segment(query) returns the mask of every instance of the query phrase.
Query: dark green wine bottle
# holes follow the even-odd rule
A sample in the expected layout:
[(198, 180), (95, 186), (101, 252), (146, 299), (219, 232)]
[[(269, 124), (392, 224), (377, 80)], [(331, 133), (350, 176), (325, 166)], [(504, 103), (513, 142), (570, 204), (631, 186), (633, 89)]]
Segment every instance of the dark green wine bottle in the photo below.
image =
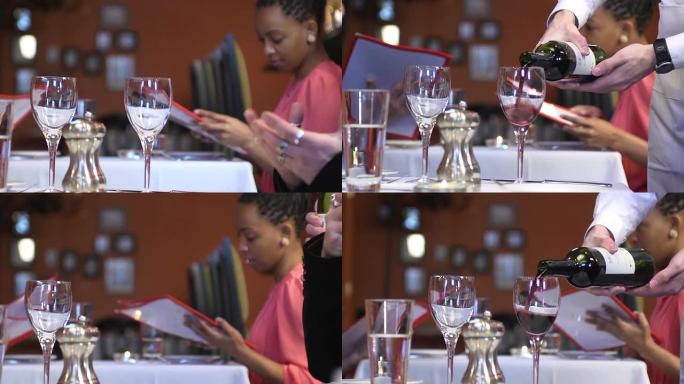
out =
[(519, 59), (522, 66), (531, 66), (540, 67), (544, 69), (547, 81), (557, 81), (565, 79), (582, 82), (592, 81), (596, 77), (590, 74), (596, 65), (607, 58), (606, 52), (596, 45), (589, 45), (591, 53), (586, 56), (582, 56), (578, 48), (573, 43), (554, 41), (549, 41), (538, 46), (534, 52), (525, 52), (521, 54)]
[(655, 270), (653, 258), (643, 249), (630, 249), (620, 248), (614, 255), (602, 248), (579, 247), (570, 251), (564, 260), (560, 261), (552, 260), (546, 260), (539, 262), (537, 270), (538, 275), (552, 275), (565, 277), (572, 286), (583, 288), (592, 286), (601, 287), (619, 286), (630, 287), (637, 287), (647, 284), (654, 275)]

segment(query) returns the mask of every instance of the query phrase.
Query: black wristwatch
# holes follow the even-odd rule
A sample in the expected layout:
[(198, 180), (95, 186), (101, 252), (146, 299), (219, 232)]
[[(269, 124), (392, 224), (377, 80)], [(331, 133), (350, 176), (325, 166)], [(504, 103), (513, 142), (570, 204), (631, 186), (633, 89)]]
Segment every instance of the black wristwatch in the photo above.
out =
[(655, 71), (659, 74), (664, 74), (669, 72), (673, 70), (674, 68), (670, 54), (667, 47), (666, 40), (663, 38), (659, 38), (653, 43), (653, 47), (655, 52), (656, 62)]

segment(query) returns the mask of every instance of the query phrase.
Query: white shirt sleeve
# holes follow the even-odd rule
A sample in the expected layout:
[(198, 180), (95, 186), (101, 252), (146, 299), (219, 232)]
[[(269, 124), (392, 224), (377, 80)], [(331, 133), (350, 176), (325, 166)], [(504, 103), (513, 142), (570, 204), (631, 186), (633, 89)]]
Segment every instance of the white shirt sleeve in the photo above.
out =
[(606, 1), (604, 0), (558, 0), (558, 2), (547, 20), (547, 27), (552, 15), (561, 10), (569, 10), (576, 16), (578, 23), (578, 28), (581, 28), (595, 11)]
[(684, 33), (680, 33), (666, 38), (666, 43), (675, 69), (680, 69), (684, 68)]
[(653, 193), (611, 192), (603, 192), (598, 195), (595, 205), (594, 214), (594, 219), (589, 228), (591, 228), (596, 225), (604, 225), (612, 234), (617, 245), (622, 243), (630, 233), (632, 233), (647, 214), (655, 205), (657, 201), (657, 196)]

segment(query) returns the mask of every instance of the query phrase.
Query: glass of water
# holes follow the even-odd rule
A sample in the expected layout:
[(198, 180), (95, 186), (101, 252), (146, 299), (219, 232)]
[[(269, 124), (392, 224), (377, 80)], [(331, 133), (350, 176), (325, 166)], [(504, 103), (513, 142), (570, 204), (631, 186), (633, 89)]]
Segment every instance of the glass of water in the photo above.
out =
[(344, 124), (344, 152), (347, 189), (350, 191), (375, 192), (379, 191), (382, 175), (382, 162), (388, 116), (390, 95), (388, 90), (368, 89), (344, 90), (345, 109)]
[(474, 309), (476, 296), (474, 282), (474, 277), (466, 276), (435, 275), (430, 277), (428, 297), (432, 316), (444, 338), (447, 350), (448, 363), (447, 372), (447, 384), (453, 384), (453, 360), (457, 341), (460, 335), (462, 327), (470, 320)]
[(416, 190), (429, 190), (437, 181), (428, 178), (428, 152), (432, 130), (435, 126), (437, 117), (443, 113), (447, 106), (451, 89), (450, 74), (448, 67), (413, 65), (405, 67), (403, 88), (408, 108), (418, 126), (422, 142), (422, 173), (415, 187)]
[(141, 324), (142, 351), (142, 355), (143, 359), (148, 360), (156, 360), (161, 358), (163, 354), (163, 340), (162, 333), (157, 329), (153, 327), (149, 326), (145, 324)]
[(414, 304), (413, 300), (389, 299), (370, 299), (365, 301), (368, 336), (367, 340), (371, 378), (371, 384), (405, 384), (407, 380), (408, 359), (410, 352), (410, 344), (412, 333), (412, 321), (411, 313)]
[(63, 281), (41, 281), (31, 280), (26, 282), (24, 301), (28, 317), (42, 348), (44, 361), (44, 384), (49, 384), (50, 361), (53, 347), (55, 342), (57, 331), (63, 328), (69, 319), (71, 311), (72, 303), (71, 283)]
[(7, 191), (8, 173), (11, 141), (13, 114), (12, 115), (13, 100), (0, 98), (0, 192)]

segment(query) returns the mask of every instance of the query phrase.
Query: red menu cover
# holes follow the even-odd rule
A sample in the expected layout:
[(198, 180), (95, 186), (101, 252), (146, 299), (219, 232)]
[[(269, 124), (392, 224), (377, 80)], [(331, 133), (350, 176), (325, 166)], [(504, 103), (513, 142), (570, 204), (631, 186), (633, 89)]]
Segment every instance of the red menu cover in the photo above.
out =
[(157, 329), (162, 332), (197, 342), (207, 344), (205, 340), (199, 336), (190, 328), (185, 325), (185, 316), (193, 316), (213, 326), (218, 327), (215, 321), (174, 297), (169, 295), (161, 296), (131, 301), (118, 301), (125, 307), (117, 310), (116, 313), (124, 315)]
[(30, 114), (31, 110), (31, 104), (29, 95), (8, 95), (0, 94), (0, 103), (8, 101), (12, 102), (12, 107), (11, 120), (10, 125), (13, 129)]
[(578, 118), (582, 117), (573, 112), (569, 109), (549, 102), (544, 102), (540, 110), (540, 115), (559, 123), (565, 125), (574, 125), (574, 123), (570, 121), (566, 120), (561, 117), (563, 115), (567, 115)]
[[(372, 83), (373, 88), (390, 90), (394, 96), (402, 98), (401, 104), (405, 106), (404, 96), (401, 90), (405, 67), (411, 65), (448, 66), (452, 57), (447, 53), (431, 50), (399, 45), (390, 45), (376, 38), (356, 33), (351, 51), (347, 58), (344, 68), (342, 90), (353, 89), (364, 89), (369, 88), (368, 83)], [(401, 111), (396, 111), (390, 108), (387, 130), (387, 136), (391, 138), (418, 139), (419, 135), (415, 121), (406, 108)], [(451, 86), (456, 87), (453, 81)]]
[[(198, 121), (202, 119), (201, 117), (182, 105), (174, 101), (171, 108), (170, 115), (171, 120), (183, 126), (202, 137), (218, 144), (225, 145), (213, 135), (204, 130), (203, 128), (198, 125)], [(241, 147), (229, 146), (234, 152), (244, 155), (247, 154)]]
[(637, 316), (617, 298), (613, 296), (597, 296), (583, 290), (576, 290), (562, 295), (559, 311), (555, 321), (554, 326), (585, 351), (596, 351), (610, 349), (624, 346), (625, 343), (608, 332), (597, 330), (595, 325), (586, 322), (586, 312), (591, 310), (597, 312), (605, 318), (609, 318), (604, 306), (607, 306), (621, 313), (625, 319), (637, 320)]

